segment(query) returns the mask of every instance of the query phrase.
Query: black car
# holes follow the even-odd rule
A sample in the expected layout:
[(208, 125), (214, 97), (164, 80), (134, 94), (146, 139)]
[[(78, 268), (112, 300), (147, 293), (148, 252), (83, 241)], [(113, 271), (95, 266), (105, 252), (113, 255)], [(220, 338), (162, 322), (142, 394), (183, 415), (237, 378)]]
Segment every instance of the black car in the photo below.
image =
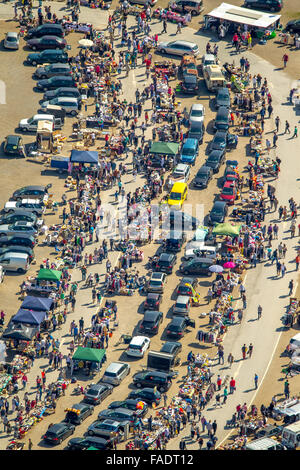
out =
[(61, 87), (54, 90), (52, 90), (46, 91), (43, 97), (43, 101), (49, 101), (52, 99), (62, 97), (73, 97), (79, 99), (77, 100), (81, 99), (81, 95), (78, 89), (74, 87)]
[(23, 199), (43, 199), (46, 194), (48, 193), (48, 189), (50, 189), (52, 185), (48, 184), (47, 186), (27, 186), (19, 189), (14, 192), (11, 198), (11, 200), (17, 200), (21, 201)]
[(11, 224), (13, 224), (18, 221), (25, 221), (30, 222), (35, 226), (36, 226), (38, 219), (36, 215), (22, 210), (17, 210), (13, 212), (5, 215), (0, 219), (0, 225)]
[(194, 95), (194, 94), (198, 93), (198, 78), (196, 75), (190, 74), (184, 74), (183, 76), (183, 80), (181, 83), (181, 89), (183, 93), (190, 94)]
[(32, 53), (27, 56), (26, 63), (30, 65), (36, 66), (37, 64), (56, 63), (67, 63), (68, 61), (68, 56), (67, 52), (60, 50), (58, 50), (48, 49), (38, 53)]
[(280, 426), (273, 425), (271, 424), (267, 424), (266, 426), (258, 430), (255, 434), (255, 438), (269, 437), (276, 436), (280, 436), (282, 432), (284, 429), (284, 427)]
[(62, 50), (66, 48), (67, 44), (65, 39), (54, 36), (48, 35), (50, 36), (44, 36), (40, 38), (36, 38), (30, 39), (27, 42), (27, 46), (34, 50), (41, 50), (56, 49), (56, 50), (60, 49)]
[(186, 235), (184, 232), (171, 230), (168, 235), (168, 236), (164, 245), (164, 250), (167, 252), (180, 252), (182, 247), (186, 240)]
[(211, 271), (209, 271), (209, 267), (214, 263), (213, 259), (209, 258), (201, 258), (195, 257), (197, 258), (192, 258), (191, 260), (184, 262), (180, 265), (180, 272), (187, 275), (200, 275), (200, 274), (209, 276), (213, 275)]
[(53, 424), (48, 427), (48, 429), (44, 435), (43, 438), (46, 442), (53, 444), (59, 444), (68, 437), (74, 433), (75, 429), (75, 425), (68, 423), (60, 422), (62, 423)]
[(252, 8), (260, 10), (261, 9), (270, 11), (275, 12), (277, 12), (281, 10), (283, 5), (283, 1), (281, 0), (245, 0), (244, 7), (247, 8)]
[(160, 323), (162, 323), (163, 319), (163, 313), (158, 311), (146, 310), (148, 311), (145, 311), (143, 320), (141, 322), (139, 327), (140, 331), (146, 334), (157, 334)]
[(214, 122), (214, 130), (217, 131), (228, 131), (230, 122), (229, 117), (229, 108), (222, 106), (220, 106), (217, 112), (216, 118)]
[(20, 235), (4, 236), (0, 237), (0, 247), (5, 247), (9, 246), (18, 245), (26, 246), (32, 248), (35, 246), (35, 240), (33, 236), (24, 234), (25, 235)]
[(136, 373), (133, 377), (133, 383), (137, 388), (148, 387), (156, 387), (161, 392), (166, 392), (170, 387), (172, 383), (172, 375), (164, 372), (154, 371), (145, 371)]
[(189, 277), (183, 277), (180, 282), (177, 288), (176, 293), (177, 296), (181, 295), (188, 296), (186, 295), (191, 296), (193, 295), (191, 287), (195, 289), (198, 283), (197, 279)]
[(70, 450), (86, 450), (90, 447), (95, 448), (99, 450), (108, 450), (113, 449), (114, 438), (106, 439), (100, 437), (92, 436), (88, 436), (84, 437), (73, 438), (68, 442), (67, 449)]
[(61, 38), (65, 36), (65, 33), (63, 28), (61, 24), (49, 23), (45, 23), (47, 24), (39, 25), (38, 27), (29, 29), (25, 37), (25, 40), (34, 38), (38, 38), (46, 35), (48, 36), (53, 35)]
[(108, 407), (108, 409), (125, 408), (136, 412), (137, 416), (139, 416), (144, 417), (148, 411), (148, 406), (145, 401), (144, 404), (143, 409), (137, 408), (137, 404), (142, 400), (138, 399), (131, 399), (127, 399), (122, 401), (115, 401), (111, 403)]
[(172, 337), (181, 338), (190, 326), (191, 327), (195, 327), (195, 321), (187, 317), (175, 316), (172, 320), (168, 325), (166, 329), (166, 332), (167, 336)]
[(165, 253), (161, 253), (157, 262), (155, 266), (155, 270), (159, 272), (164, 272), (167, 274), (171, 274), (176, 263), (177, 259), (175, 254)]
[(215, 150), (221, 150), (224, 152), (226, 151), (227, 143), (227, 134), (229, 134), (225, 131), (217, 131), (213, 139), (210, 144), (210, 151)]
[(171, 354), (175, 357), (179, 355), (182, 350), (182, 345), (180, 342), (172, 341), (166, 341), (162, 346), (160, 350), (160, 352)]
[(227, 214), (228, 210), (227, 202), (223, 201), (216, 201), (213, 206), (213, 207), (210, 212), (208, 217), (208, 221), (211, 225), (219, 223), (223, 223)]
[(161, 393), (158, 391), (153, 390), (155, 389), (149, 388), (148, 387), (143, 389), (135, 390), (131, 391), (128, 396), (129, 399), (134, 399), (144, 401), (152, 406), (153, 402), (156, 406), (159, 405), (161, 398)]
[(149, 293), (148, 292), (147, 297), (144, 302), (144, 311), (149, 310), (154, 310), (158, 311), (162, 300), (162, 295), (158, 293)]
[(94, 405), (97, 405), (101, 403), (105, 398), (111, 394), (114, 388), (112, 385), (107, 384), (103, 384), (97, 383), (99, 384), (92, 384), (85, 393), (83, 401), (86, 403), (90, 403)]
[(108, 409), (100, 411), (97, 417), (98, 421), (103, 421), (107, 419), (110, 419), (121, 422), (128, 421), (132, 423), (135, 421), (136, 414), (136, 410), (125, 409), (121, 408), (118, 408), (114, 409)]
[(200, 222), (198, 219), (185, 212), (175, 210), (171, 210), (167, 212), (162, 224), (163, 230), (165, 226), (167, 230), (169, 227), (173, 231), (177, 231), (180, 233), (182, 229), (186, 231), (191, 230), (195, 230), (198, 226)]
[(13, 156), (25, 157), (23, 142), (22, 137), (18, 135), (9, 135), (5, 137), (5, 140), (3, 144), (3, 150), (6, 155)]
[(5, 254), (8, 253), (23, 253), (28, 255), (28, 260), (30, 264), (33, 261), (34, 257), (34, 252), (32, 248), (26, 246), (16, 245), (12, 245), (2, 248), (0, 248), (0, 257)]
[(212, 178), (213, 171), (211, 167), (206, 165), (203, 165), (197, 172), (194, 178), (193, 185), (194, 187), (199, 188), (205, 188), (209, 185), (208, 184)]
[(222, 106), (223, 107), (229, 108), (231, 104), (230, 96), (230, 92), (228, 88), (227, 87), (223, 87), (218, 90), (216, 97), (216, 107), (218, 108)]
[(206, 158), (205, 166), (209, 167), (212, 169), (213, 173), (217, 173), (219, 171), (221, 164), (225, 162), (225, 157), (224, 150), (212, 150), (209, 155), (207, 159)]
[(73, 424), (78, 425), (82, 423), (86, 418), (92, 414), (94, 410), (94, 406), (87, 404), (83, 403), (73, 404), (70, 408), (67, 409), (66, 416), (64, 421), (66, 422), (70, 422)]
[(76, 82), (73, 77), (69, 76), (55, 76), (48, 79), (38, 81), (36, 87), (40, 90), (46, 90), (55, 89), (61, 87), (76, 87)]
[(300, 19), (290, 20), (286, 25), (285, 30), (291, 33), (300, 33)]

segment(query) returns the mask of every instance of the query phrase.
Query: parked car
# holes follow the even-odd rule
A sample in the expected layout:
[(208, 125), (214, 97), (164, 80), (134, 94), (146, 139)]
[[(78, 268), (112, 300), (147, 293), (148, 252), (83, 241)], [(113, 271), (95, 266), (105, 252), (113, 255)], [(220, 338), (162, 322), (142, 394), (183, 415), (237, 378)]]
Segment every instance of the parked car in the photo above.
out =
[(283, 1), (281, 0), (245, 0), (244, 7), (247, 8), (252, 8), (260, 10), (261, 9), (270, 11), (275, 12), (277, 12), (281, 10), (283, 6)]
[(0, 257), (0, 265), (5, 271), (11, 271), (19, 273), (26, 273), (28, 269), (30, 264), (28, 255), (26, 253), (22, 253), (12, 251), (5, 254)]
[(10, 224), (0, 225), (0, 237), (5, 236), (19, 235), (28, 234), (33, 236), (34, 237), (38, 236), (38, 232), (31, 222), (25, 221), (18, 221), (13, 224)]
[(112, 385), (106, 384), (96, 383), (98, 384), (92, 384), (87, 390), (84, 395), (84, 397), (83, 401), (86, 403), (90, 403), (94, 405), (98, 405), (99, 404), (106, 398), (111, 394), (114, 388)]
[(26, 246), (32, 248), (35, 246), (36, 242), (34, 237), (30, 235), (24, 234), (23, 235), (19, 235), (7, 236), (0, 237), (0, 248), (4, 247), (16, 245)]
[(300, 19), (293, 19), (295, 20), (290, 20), (286, 25), (285, 30), (291, 33), (300, 33)]
[(182, 163), (178, 163), (180, 164), (177, 164), (172, 173), (169, 177), (168, 180), (168, 188), (171, 189), (171, 188), (175, 182), (187, 183), (188, 180), (190, 175), (190, 167), (188, 164)]
[(216, 65), (218, 64), (218, 60), (214, 54), (205, 54), (202, 56), (201, 63), (202, 72), (204, 68), (209, 65)]
[(221, 87), (223, 88), (219, 88), (216, 95), (216, 106), (217, 108), (222, 107), (230, 108), (231, 102), (230, 96), (230, 92), (228, 88), (226, 87)]
[[(164, 246), (164, 250), (168, 252), (177, 252), (181, 251), (181, 249), (186, 240), (186, 235), (184, 232), (176, 230), (171, 230), (168, 234), (168, 238), (167, 238)], [(176, 225), (176, 219), (174, 219), (175, 227)]]
[(137, 388), (148, 387), (155, 387), (161, 392), (166, 392), (170, 387), (172, 383), (172, 375), (167, 373), (156, 371), (144, 371), (136, 373), (133, 377), (133, 383)]
[(142, 358), (149, 347), (150, 345), (150, 340), (148, 337), (142, 336), (134, 336), (131, 340), (129, 345), (125, 353), (129, 356), (135, 357)]
[(193, 293), (191, 288), (190, 286), (195, 289), (198, 284), (198, 283), (197, 279), (190, 277), (183, 277), (180, 282), (177, 288), (176, 292), (177, 296), (184, 295), (184, 296), (189, 295), (187, 296), (192, 296)]
[(213, 173), (217, 173), (219, 171), (221, 164), (225, 162), (225, 157), (224, 150), (212, 150), (209, 154), (208, 158), (206, 160), (205, 165), (206, 167), (210, 167), (212, 169)]
[(191, 300), (190, 296), (186, 295), (179, 295), (176, 300), (173, 306), (172, 310), (173, 316), (188, 316), (190, 311), (191, 301)]
[(69, 410), (66, 413), (66, 415), (64, 421), (67, 422), (77, 425), (81, 424), (84, 420), (92, 414), (94, 410), (94, 406), (93, 406), (89, 404), (82, 403), (78, 403), (71, 406)]
[(115, 438), (107, 439), (101, 437), (91, 436), (88, 436), (84, 437), (78, 437), (70, 439), (68, 443), (67, 448), (70, 450), (85, 450), (91, 447), (95, 448), (99, 450), (112, 450), (114, 441)]
[(66, 113), (75, 116), (78, 114), (80, 106), (78, 99), (73, 97), (58, 97), (60, 98), (55, 98), (49, 101), (46, 101), (42, 103), (41, 108), (43, 109), (47, 109), (48, 107), (53, 105), (58, 106), (65, 110)]
[(168, 197), (167, 202), (171, 209), (182, 209), (182, 207), (187, 197), (187, 191), (188, 187), (186, 183), (175, 183), (172, 188)]
[(181, 12), (185, 14), (189, 11), (193, 17), (200, 14), (203, 9), (203, 0), (171, 0), (169, 4), (169, 7), (174, 11)]
[(20, 201), (25, 198), (44, 200), (47, 195), (48, 195), (48, 191), (52, 186), (53, 185), (49, 184), (45, 186), (41, 185), (36, 185), (26, 186), (19, 189), (14, 192), (11, 198), (11, 200), (15, 200)]
[(59, 49), (61, 50), (66, 48), (67, 44), (66, 40), (65, 39), (50, 35), (46, 36), (45, 36), (38, 38), (29, 39), (27, 42), (27, 46), (33, 50), (43, 50), (54, 49), (58, 50)]
[(20, 201), (8, 201), (5, 205), (3, 209), (4, 213), (13, 213), (18, 210), (23, 210), (36, 215), (37, 216), (42, 216), (45, 210), (45, 207), (43, 203), (38, 199), (23, 199)]
[(198, 77), (197, 75), (185, 73), (183, 76), (183, 79), (180, 85), (181, 85), (181, 89), (182, 93), (191, 94), (189, 95), (194, 95), (198, 93), (199, 84), (198, 81)]
[(61, 422), (62, 423), (53, 424), (48, 428), (46, 432), (43, 436), (43, 440), (49, 443), (54, 445), (61, 444), (61, 442), (74, 433), (75, 429), (75, 425), (69, 423)]
[(192, 104), (189, 115), (189, 122), (191, 127), (194, 123), (202, 123), (202, 125), (204, 121), (205, 111), (204, 105), (199, 103), (195, 103), (193, 104)]
[(159, 310), (161, 302), (162, 302), (162, 295), (158, 293), (148, 293), (146, 298), (144, 302), (144, 311), (149, 310)]
[(230, 134), (226, 131), (217, 131), (213, 139), (210, 144), (210, 150), (221, 150), (226, 151), (227, 148), (233, 148), (233, 144), (235, 143), (235, 136), (232, 134)]
[(166, 282), (166, 275), (165, 273), (157, 272), (153, 272), (147, 284), (146, 285), (146, 291), (149, 293), (153, 292), (156, 293), (161, 293), (164, 291), (164, 287)]
[(186, 248), (184, 258), (186, 260), (192, 259), (196, 257), (217, 259), (216, 258), (217, 256), (217, 252), (216, 247), (212, 246), (205, 246), (204, 242), (199, 242), (197, 248), (197, 246), (193, 246), (190, 248)]
[(275, 436), (279, 437), (284, 429), (284, 427), (280, 426), (273, 425), (271, 424), (267, 424), (266, 426), (262, 428), (255, 432), (255, 438), (267, 437), (271, 437)]
[(22, 137), (18, 135), (9, 135), (5, 137), (5, 140), (3, 146), (3, 150), (6, 155), (13, 156), (19, 156), (24, 157), (25, 155), (24, 150), (24, 146)]
[[(237, 188), (235, 183), (230, 181), (225, 181), (222, 190), (220, 194), (220, 199), (228, 204), (234, 204), (237, 197)], [(0, 229), (1, 231), (1, 226)]]
[(197, 139), (193, 138), (187, 138), (182, 147), (180, 156), (180, 160), (182, 163), (186, 163), (194, 165), (199, 151), (199, 142)]
[(213, 272), (209, 271), (209, 267), (214, 263), (213, 259), (209, 258), (202, 258), (196, 257), (186, 262), (183, 262), (180, 267), (180, 272), (181, 272), (186, 275), (202, 275), (211, 276)]
[(7, 32), (3, 43), (4, 48), (8, 49), (17, 50), (19, 49), (19, 34), (16, 32)]
[(121, 401), (115, 401), (109, 404), (108, 409), (125, 408), (136, 412), (137, 416), (144, 417), (148, 411), (148, 406), (146, 402), (143, 402), (143, 407), (142, 409), (137, 407), (137, 404), (141, 401), (139, 398), (135, 399), (126, 398), (128, 399)]
[[(169, 253), (161, 253), (155, 267), (155, 270), (159, 272), (163, 272), (167, 274), (171, 274), (176, 263), (177, 259), (175, 254)], [(1, 226), (0, 229), (1, 231)]]
[(87, 435), (92, 436), (98, 436), (106, 439), (116, 437), (118, 442), (122, 441), (124, 433), (124, 426), (118, 421), (111, 419), (107, 419), (103, 421), (98, 421), (98, 420), (94, 422), (88, 427), (87, 431)]
[(208, 218), (208, 223), (212, 225), (219, 223), (223, 223), (228, 212), (228, 207), (226, 202), (224, 201), (216, 201), (213, 206), (213, 207), (210, 212)]
[(171, 229), (170, 233), (168, 234), (168, 238), (176, 238), (176, 232), (181, 238), (182, 230), (186, 231), (195, 230), (199, 224), (199, 220), (195, 217), (191, 216), (189, 213), (177, 210), (173, 210), (167, 207), (166, 213), (162, 212), (162, 225), (163, 229)]
[(27, 32), (25, 39), (40, 38), (38, 37), (49, 36), (64, 37), (65, 33), (62, 25), (57, 23), (45, 23), (34, 28), (30, 28)]
[(152, 7), (156, 4), (157, 0), (129, 0), (129, 3), (132, 4), (144, 5)]
[(197, 139), (199, 143), (199, 145), (203, 143), (204, 129), (205, 131), (203, 122), (199, 121), (193, 121), (188, 132), (188, 138), (193, 139)]
[(174, 40), (176, 41), (163, 42), (159, 43), (157, 48), (157, 52), (158, 51), (164, 54), (168, 54), (177, 55), (181, 56), (190, 54), (195, 56), (199, 54), (199, 50), (197, 45), (194, 43), (188, 41), (178, 40)]
[(55, 119), (53, 115), (47, 114), (37, 114), (29, 118), (22, 119), (19, 123), (19, 129), (23, 132), (36, 132), (38, 127), (38, 123), (45, 120), (50, 121), (53, 123), (53, 129), (55, 129)]
[[(61, 87), (76, 87), (76, 83), (75, 79), (71, 76), (62, 76), (58, 75), (52, 77), (48, 79), (41, 80), (37, 82), (37, 88), (41, 90), (48, 90), (55, 89)], [(54, 98), (57, 99), (59, 98)]]
[(112, 362), (106, 369), (102, 378), (102, 382), (108, 383), (113, 385), (115, 386), (119, 385), (124, 378), (130, 373), (130, 365), (126, 363), (120, 362)]
[(37, 68), (34, 74), (34, 77), (40, 79), (47, 79), (57, 75), (62, 76), (66, 76), (71, 75), (72, 71), (70, 66), (69, 64), (59, 63), (53, 63), (55, 64), (51, 64), (40, 67)]
[(137, 399), (145, 402), (151, 405), (154, 403), (157, 407), (159, 405), (161, 398), (161, 394), (160, 392), (148, 387), (145, 388), (131, 391), (128, 396), (129, 399)]
[(60, 87), (58, 88), (53, 90), (49, 90), (45, 92), (44, 96), (42, 101), (49, 101), (55, 98), (64, 97), (72, 97), (77, 98), (78, 101), (82, 100), (81, 99), (81, 95), (77, 87)]
[(179, 338), (183, 337), (183, 336), (189, 327), (195, 327), (195, 321), (190, 319), (186, 317), (176, 316), (174, 316), (172, 320), (168, 325), (166, 329), (166, 335), (170, 337), (174, 337)]
[(26, 62), (27, 64), (35, 66), (39, 64), (56, 63), (67, 63), (68, 61), (68, 55), (66, 51), (60, 50), (48, 49), (38, 53), (30, 53), (27, 57)]
[(214, 130), (217, 131), (228, 131), (230, 122), (229, 119), (229, 108), (222, 106), (218, 109), (217, 113), (216, 118), (214, 122)]
[(117, 408), (115, 409), (108, 409), (100, 411), (97, 417), (98, 421), (103, 421), (107, 419), (115, 420), (119, 422), (129, 421), (129, 422), (133, 423), (135, 420), (135, 411), (129, 409)]
[(140, 323), (139, 330), (144, 333), (147, 334), (156, 334), (158, 333), (159, 325), (162, 323), (163, 319), (163, 313), (158, 311), (154, 311), (148, 310), (146, 311), (145, 311), (143, 319)]
[(228, 166), (226, 161), (226, 166), (223, 177), (223, 183), (225, 183), (225, 181), (231, 181), (237, 183), (238, 179), (238, 174), (235, 169), (235, 168), (229, 165)]
[(162, 346), (160, 350), (160, 352), (161, 352), (173, 355), (175, 357), (177, 357), (180, 353), (182, 350), (182, 345), (180, 342), (172, 341), (166, 341)]
[(212, 179), (213, 171), (211, 167), (205, 164), (198, 170), (194, 178), (193, 182), (193, 186), (197, 188), (206, 188), (208, 185), (211, 179)]
[(28, 255), (28, 262), (31, 263), (34, 258), (34, 254), (33, 249), (27, 246), (17, 245), (9, 245), (9, 246), (2, 248), (0, 248), (0, 257), (2, 257), (4, 255), (14, 253), (22, 253)]

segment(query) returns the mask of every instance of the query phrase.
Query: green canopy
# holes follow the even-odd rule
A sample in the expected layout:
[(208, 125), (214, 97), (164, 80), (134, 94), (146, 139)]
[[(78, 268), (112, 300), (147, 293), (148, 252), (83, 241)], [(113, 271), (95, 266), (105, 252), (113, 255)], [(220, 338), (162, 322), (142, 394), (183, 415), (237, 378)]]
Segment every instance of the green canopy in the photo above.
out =
[(78, 347), (76, 351), (73, 356), (73, 360), (85, 361), (101, 363), (106, 352), (106, 349), (86, 348), (82, 347)]
[(212, 231), (213, 234), (218, 235), (226, 235), (234, 237), (239, 235), (242, 225), (243, 224), (233, 225), (231, 224), (227, 222), (228, 223), (223, 223), (217, 224), (213, 230)]
[(179, 148), (179, 144), (175, 142), (164, 142), (158, 141), (152, 143), (151, 147), (149, 152), (153, 154), (173, 155), (174, 157), (178, 152)]
[(62, 273), (61, 271), (50, 269), (41, 268), (38, 274), (38, 275), (37, 279), (40, 280), (55, 281), (59, 281), (61, 277)]

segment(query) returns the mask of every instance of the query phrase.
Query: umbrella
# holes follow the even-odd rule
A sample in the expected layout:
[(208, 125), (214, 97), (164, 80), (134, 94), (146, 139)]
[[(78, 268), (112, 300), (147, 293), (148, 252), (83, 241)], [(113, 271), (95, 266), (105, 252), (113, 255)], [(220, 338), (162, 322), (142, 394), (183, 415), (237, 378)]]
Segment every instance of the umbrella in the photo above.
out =
[(94, 44), (92, 40), (86, 39), (82, 39), (78, 41), (78, 44), (82, 47), (90, 47), (94, 45), (92, 44)]
[(230, 262), (227, 262), (222, 266), (226, 269), (230, 269), (235, 268), (236, 264), (234, 262), (228, 261)]
[(224, 271), (222, 270), (224, 270), (222, 266), (215, 264), (216, 265), (212, 265), (209, 267), (209, 271), (211, 272), (220, 273)]

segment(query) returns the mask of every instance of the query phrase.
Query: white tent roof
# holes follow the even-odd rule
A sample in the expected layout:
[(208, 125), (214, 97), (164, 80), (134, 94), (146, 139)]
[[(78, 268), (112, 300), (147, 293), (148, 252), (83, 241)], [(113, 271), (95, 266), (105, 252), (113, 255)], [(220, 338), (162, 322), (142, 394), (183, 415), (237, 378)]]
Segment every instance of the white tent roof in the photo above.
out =
[(226, 3), (222, 3), (221, 5), (210, 12), (206, 16), (211, 16), (220, 19), (243, 24), (250, 26), (261, 28), (267, 28), (273, 24), (280, 19), (281, 15), (276, 15), (250, 9), (239, 7)]

